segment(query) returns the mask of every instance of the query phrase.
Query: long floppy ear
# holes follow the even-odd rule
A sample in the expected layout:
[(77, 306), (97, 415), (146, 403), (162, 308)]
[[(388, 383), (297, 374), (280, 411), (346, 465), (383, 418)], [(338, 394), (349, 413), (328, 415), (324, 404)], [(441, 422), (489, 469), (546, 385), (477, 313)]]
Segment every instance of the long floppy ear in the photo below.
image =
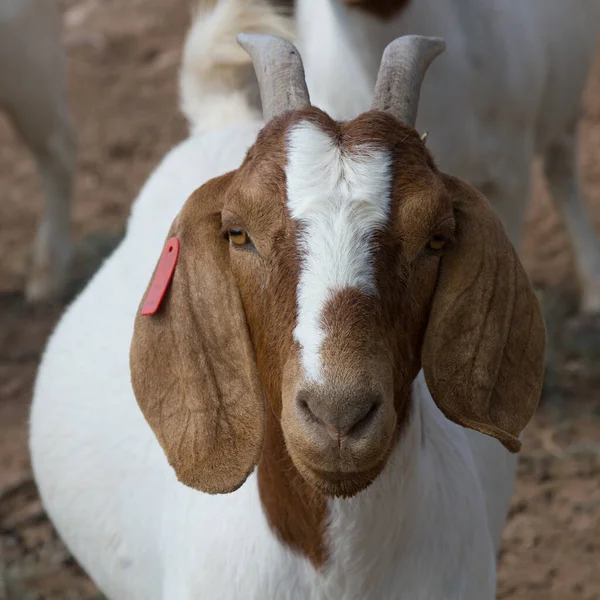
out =
[(438, 282), (423, 346), (422, 362), (427, 384), (437, 405), (447, 418), (461, 425), (495, 437), (511, 452), (518, 452), (522, 446), (518, 437), (534, 414), (540, 398), (544, 368), (545, 328), (539, 305), (531, 284), (499, 220), (483, 196), (456, 178), (443, 176), (446, 187), (453, 198), (457, 228), (457, 242), (442, 258)]
[(192, 194), (171, 227), (169, 238), (176, 237), (180, 243), (180, 254), (169, 289), (156, 314), (144, 316), (138, 310), (130, 352), (130, 366), (133, 389), (140, 408), (159, 441), (179, 480), (186, 485), (208, 493), (228, 493), (240, 487), (256, 465), (262, 447), (264, 420), (264, 401), (242, 303), (229, 263), (228, 242), (220, 235), (222, 198), (230, 181), (232, 173), (212, 180)]

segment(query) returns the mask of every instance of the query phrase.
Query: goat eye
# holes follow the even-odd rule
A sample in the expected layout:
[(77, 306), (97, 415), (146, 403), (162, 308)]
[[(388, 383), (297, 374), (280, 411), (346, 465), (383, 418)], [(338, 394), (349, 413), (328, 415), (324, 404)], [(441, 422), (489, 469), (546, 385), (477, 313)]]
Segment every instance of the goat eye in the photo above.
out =
[(428, 248), (432, 250), (437, 251), (442, 250), (445, 245), (447, 240), (444, 237), (440, 236), (434, 236), (429, 240), (428, 244)]
[(249, 240), (247, 234), (244, 230), (238, 229), (233, 229), (229, 231), (229, 240), (234, 244), (240, 246), (247, 244)]

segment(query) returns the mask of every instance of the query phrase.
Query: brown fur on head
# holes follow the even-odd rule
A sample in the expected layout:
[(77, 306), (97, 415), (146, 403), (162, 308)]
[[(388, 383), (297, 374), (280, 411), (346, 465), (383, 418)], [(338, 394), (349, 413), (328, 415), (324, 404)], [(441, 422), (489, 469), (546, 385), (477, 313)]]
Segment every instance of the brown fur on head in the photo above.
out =
[[(318, 109), (306, 108), (279, 117), (267, 124), (238, 170), (204, 184), (188, 200), (169, 232), (181, 241), (181, 256), (168, 294), (157, 316), (137, 316), (131, 351), (132, 382), (138, 402), (182, 482), (209, 493), (230, 491), (240, 486), (259, 460), (265, 428), (265, 397), (268, 419), (278, 424), (293, 464), (310, 485), (329, 495), (352, 495), (367, 486), (381, 471), (410, 409), (410, 386), (421, 366), (436, 403), (449, 419), (497, 438), (511, 451), (519, 451), (518, 435), (534, 412), (539, 397), (543, 366), (544, 328), (534, 291), (498, 220), (484, 198), (466, 184), (439, 172), (417, 133), (385, 113), (371, 111), (348, 123), (336, 123)], [(319, 349), (320, 371), (314, 377), (296, 328), (304, 310), (298, 287), (317, 280), (302, 278), (311, 251), (310, 218), (294, 218), (291, 162), (312, 159), (293, 147), (294, 134), (300, 130), (331, 140), (331, 160), (368, 160), (378, 154), (388, 166), (390, 192), (386, 219), (361, 240), (371, 254), (374, 286), (331, 287), (315, 323), (324, 335)], [(343, 263), (348, 257), (335, 245), (319, 260)], [(331, 210), (333, 228), (344, 206), (314, 206), (316, 212)]]

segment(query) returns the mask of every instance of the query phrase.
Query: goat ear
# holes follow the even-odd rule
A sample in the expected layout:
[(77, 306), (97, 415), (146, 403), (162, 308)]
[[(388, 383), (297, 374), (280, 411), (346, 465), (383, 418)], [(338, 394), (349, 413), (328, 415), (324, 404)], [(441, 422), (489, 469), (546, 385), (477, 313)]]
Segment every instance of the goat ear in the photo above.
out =
[(544, 372), (545, 328), (538, 302), (531, 284), (499, 220), (484, 197), (456, 178), (443, 176), (446, 187), (453, 199), (457, 226), (457, 241), (442, 258), (437, 286), (423, 345), (422, 362), (427, 384), (437, 405), (447, 418), (461, 425), (495, 437), (511, 452), (519, 452), (521, 445), (518, 436), (532, 417), (538, 405)]
[(228, 242), (220, 235), (222, 198), (232, 173), (206, 183), (189, 198), (170, 229), (169, 237), (178, 237), (180, 244), (180, 254), (170, 286), (158, 311), (149, 317), (137, 313), (130, 353), (130, 366), (133, 389), (141, 410), (161, 445), (179, 480), (190, 487), (209, 493), (228, 493), (240, 487), (256, 465), (262, 446), (264, 422), (264, 400), (242, 303), (229, 263)]

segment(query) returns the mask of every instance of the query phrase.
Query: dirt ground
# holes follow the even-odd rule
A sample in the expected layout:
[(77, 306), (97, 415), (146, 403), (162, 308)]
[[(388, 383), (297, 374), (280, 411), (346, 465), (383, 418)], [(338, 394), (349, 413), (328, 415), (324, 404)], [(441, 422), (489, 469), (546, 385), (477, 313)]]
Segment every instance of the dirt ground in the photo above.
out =
[[(79, 141), (79, 164), (74, 224), (79, 244), (78, 271), (80, 278), (89, 274), (118, 237), (132, 201), (144, 180), (169, 148), (185, 136), (185, 124), (177, 109), (177, 68), (188, 17), (186, 0), (62, 0), (69, 61), (69, 95)], [(600, 328), (597, 322), (572, 320), (564, 339), (570, 353), (560, 367), (560, 391), (541, 407), (526, 433), (518, 481), (500, 560), (498, 598), (516, 600), (600, 600), (600, 351)], [(0, 116), (0, 553), (3, 557), (8, 598), (12, 600), (88, 600), (102, 598), (56, 536), (41, 507), (31, 476), (27, 448), (27, 417), (35, 373), (46, 339), (60, 313), (60, 308), (27, 309), (20, 296), (42, 200), (32, 158)], [(534, 280), (553, 284), (569, 293), (574, 288), (570, 249), (559, 221), (536, 172), (533, 197), (524, 244), (525, 263)], [(600, 222), (600, 58), (587, 89), (581, 123), (583, 183), (596, 218)], [(0, 571), (0, 600), (4, 596)]]

